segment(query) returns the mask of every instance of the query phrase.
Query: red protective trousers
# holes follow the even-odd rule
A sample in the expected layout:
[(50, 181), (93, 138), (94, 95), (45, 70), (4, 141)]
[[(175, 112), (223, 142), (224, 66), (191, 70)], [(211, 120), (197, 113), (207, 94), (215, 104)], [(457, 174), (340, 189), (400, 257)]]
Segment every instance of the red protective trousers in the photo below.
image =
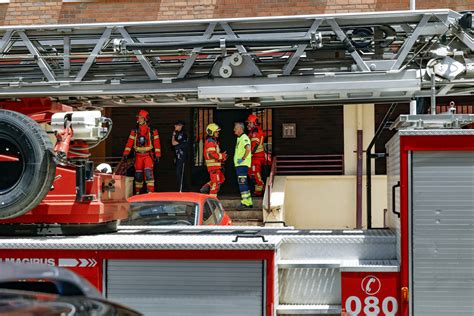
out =
[(255, 187), (254, 194), (258, 196), (263, 194), (264, 183), (263, 182), (261, 174), (262, 166), (265, 162), (265, 156), (261, 157), (257, 156), (257, 157), (252, 156), (251, 161), (251, 166), (249, 169), (248, 174), (251, 180), (255, 181)]
[(142, 188), (145, 180), (146, 181), (148, 192), (155, 192), (154, 183), (154, 177), (153, 173), (154, 167), (154, 163), (150, 153), (140, 154), (142, 153), (136, 153), (135, 161), (134, 165), (135, 169), (135, 194), (139, 194)]
[(224, 175), (221, 170), (222, 169), (215, 169), (213, 170), (208, 170), (210, 177), (210, 181), (204, 186), (209, 186), (210, 188), (209, 195), (217, 197), (217, 194), (222, 183), (224, 183), (225, 179)]

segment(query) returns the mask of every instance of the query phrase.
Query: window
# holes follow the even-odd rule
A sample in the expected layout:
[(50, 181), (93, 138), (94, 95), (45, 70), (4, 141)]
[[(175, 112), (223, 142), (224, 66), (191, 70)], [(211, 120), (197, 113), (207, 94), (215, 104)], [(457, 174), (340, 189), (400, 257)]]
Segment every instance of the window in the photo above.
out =
[(265, 148), (267, 153), (271, 154), (272, 148), (272, 138), (273, 114), (272, 109), (262, 109), (264, 110), (259, 110), (254, 112), (253, 114), (255, 114), (258, 118), (258, 120), (263, 131), (265, 136)]
[(125, 221), (120, 222), (123, 225), (195, 225), (196, 219), (196, 215), (198, 208), (198, 204), (193, 202), (167, 201), (150, 201), (146, 202), (134, 202), (130, 204), (130, 217)]
[(203, 225), (212, 225), (216, 224), (216, 219), (213, 212), (213, 208), (210, 200), (207, 200), (205, 203), (203, 213)]
[(213, 212), (216, 219), (216, 223), (220, 223), (222, 221), (223, 215), (223, 211), (221, 207), (219, 202), (216, 200), (213, 199), (208, 201), (212, 202), (211, 203), (212, 212)]

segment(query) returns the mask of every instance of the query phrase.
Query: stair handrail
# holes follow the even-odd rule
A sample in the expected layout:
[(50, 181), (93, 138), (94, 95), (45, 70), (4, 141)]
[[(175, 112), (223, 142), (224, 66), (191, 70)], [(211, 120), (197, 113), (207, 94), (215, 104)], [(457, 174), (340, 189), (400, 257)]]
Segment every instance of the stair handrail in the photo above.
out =
[(278, 157), (274, 155), (272, 162), (270, 174), (266, 182), (265, 195), (266, 193), (266, 204), (264, 199), (263, 208), (263, 209), (270, 213), (271, 209), (271, 197), (274, 179), (276, 172), (277, 161)]

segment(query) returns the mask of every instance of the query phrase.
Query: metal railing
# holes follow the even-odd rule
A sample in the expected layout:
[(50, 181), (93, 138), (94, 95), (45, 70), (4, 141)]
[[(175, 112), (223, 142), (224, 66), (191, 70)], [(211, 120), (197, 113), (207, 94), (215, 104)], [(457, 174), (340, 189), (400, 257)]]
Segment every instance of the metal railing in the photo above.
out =
[(272, 211), (271, 210), (270, 206), (271, 208), (270, 200), (272, 192), (273, 187), (274, 177), (276, 173), (276, 169), (278, 158), (278, 157), (274, 156), (272, 162), (270, 174), (268, 178), (267, 179), (265, 187), (265, 198), (263, 202), (263, 208), (268, 212)]
[(270, 211), (270, 199), (273, 188), (274, 177), (277, 175), (344, 175), (344, 155), (340, 154), (333, 154), (331, 155), (284, 155), (274, 156), (272, 164), (271, 171), (266, 183), (265, 190), (264, 210)]
[(276, 171), (278, 175), (344, 175), (344, 156), (339, 154), (337, 155), (288, 155), (278, 156), (276, 167)]

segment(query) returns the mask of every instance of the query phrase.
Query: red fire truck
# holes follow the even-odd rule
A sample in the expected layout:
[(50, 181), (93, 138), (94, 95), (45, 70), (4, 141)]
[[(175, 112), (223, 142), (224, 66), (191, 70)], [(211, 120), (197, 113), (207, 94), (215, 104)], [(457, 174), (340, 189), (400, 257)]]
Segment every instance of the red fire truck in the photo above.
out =
[(6, 262), (34, 262), (70, 268), (86, 278), (108, 297), (150, 315), (159, 310), (160, 314), (191, 313), (251, 315), (345, 313), (349, 315), (373, 315), (468, 314), (473, 310), (472, 293), (472, 224), (474, 197), (474, 129), (440, 129), (440, 125), (453, 125), (474, 120), (470, 115), (415, 115), (401, 118), (400, 127), (423, 122), (425, 128), (400, 130), (388, 144), (388, 179), (390, 208), (389, 229), (333, 231), (242, 227), (199, 227), (193, 228), (125, 226), (117, 232), (105, 235), (20, 238), (8, 237), (0, 239), (0, 258)]
[[(10, 236), (0, 238), (1, 262), (31, 262), (66, 267), (85, 277), (106, 296), (149, 315), (203, 314), (212, 315), (340, 314), (351, 315), (466, 315), (474, 311), (473, 247), (474, 191), (474, 130), (462, 127), (474, 121), (473, 115), (435, 114), (436, 97), (472, 94), (473, 62), (472, 15), (445, 10), (247, 19), (28, 27), (1, 27), (0, 52), (9, 59), (0, 63), (0, 93), (11, 100), (1, 103), (0, 119), (1, 162), (16, 168), (4, 167), (0, 191), (1, 230)], [(360, 230), (299, 230), (288, 227), (162, 227), (128, 226), (116, 230), (117, 221), (127, 216), (126, 177), (93, 173), (87, 151), (105, 137), (112, 123), (95, 111), (72, 111), (60, 104), (61, 98), (73, 96), (76, 108), (89, 110), (95, 106), (127, 106), (127, 102), (160, 106), (202, 104), (222, 107), (294, 105), (402, 101), (431, 96), (431, 114), (402, 115), (392, 126), (399, 131), (387, 145), (389, 207), (387, 228)], [(39, 125), (19, 111), (40, 122), (50, 122), (57, 139), (55, 151)], [(55, 103), (51, 99), (17, 100), (29, 96), (57, 98)], [(21, 237), (17, 234), (50, 235)]]

